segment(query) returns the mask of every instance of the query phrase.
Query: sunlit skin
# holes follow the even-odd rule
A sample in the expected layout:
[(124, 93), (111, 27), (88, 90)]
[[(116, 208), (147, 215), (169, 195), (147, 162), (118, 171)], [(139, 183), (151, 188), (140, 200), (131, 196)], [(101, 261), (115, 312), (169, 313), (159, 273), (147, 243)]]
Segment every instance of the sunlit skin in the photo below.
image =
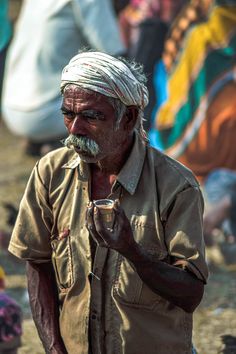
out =
[(116, 120), (114, 109), (108, 101), (106, 96), (99, 94), (89, 93), (80, 89), (79, 87), (74, 87), (65, 91), (63, 99), (62, 109), (65, 124), (69, 133), (79, 136), (85, 136), (96, 141), (99, 146), (100, 152), (96, 157), (82, 153), (78, 150), (77, 152), (85, 162), (96, 163), (101, 169), (116, 172), (121, 166), (127, 150), (131, 147), (133, 139), (133, 135), (127, 123), (127, 119), (123, 118), (118, 129), (115, 128)]
[(77, 136), (85, 136), (93, 140), (98, 144), (100, 152), (95, 157), (87, 153), (75, 148), (75, 150), (84, 161), (91, 164), (92, 178), (92, 199), (106, 198), (110, 193), (111, 187), (119, 171), (126, 160), (133, 143), (133, 130), (136, 120), (136, 112), (135, 108), (131, 106), (127, 111), (121, 121), (118, 129), (116, 129), (116, 118), (114, 109), (108, 100), (106, 96), (99, 94), (89, 93), (78, 87), (72, 86), (65, 90), (62, 105), (62, 112), (64, 116), (64, 121), (69, 134), (73, 134)]

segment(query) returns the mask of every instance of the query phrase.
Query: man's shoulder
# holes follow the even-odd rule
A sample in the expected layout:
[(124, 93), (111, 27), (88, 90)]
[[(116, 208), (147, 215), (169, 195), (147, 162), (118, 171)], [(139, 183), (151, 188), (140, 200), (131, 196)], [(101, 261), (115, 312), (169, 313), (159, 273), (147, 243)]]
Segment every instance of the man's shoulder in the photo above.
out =
[(151, 160), (154, 165), (156, 172), (159, 181), (163, 181), (171, 183), (172, 181), (174, 184), (174, 181), (179, 184), (187, 184), (193, 187), (199, 187), (199, 183), (196, 178), (192, 171), (187, 167), (178, 161), (172, 158), (159, 150), (154, 148), (150, 147), (148, 149), (148, 153)]
[(64, 147), (57, 149), (50, 152), (41, 158), (37, 163), (39, 171), (42, 173), (50, 172), (52, 174), (59, 170), (63, 170), (65, 168), (70, 168), (70, 165), (74, 162), (78, 161), (78, 156), (74, 151), (73, 149), (69, 149), (65, 147)]

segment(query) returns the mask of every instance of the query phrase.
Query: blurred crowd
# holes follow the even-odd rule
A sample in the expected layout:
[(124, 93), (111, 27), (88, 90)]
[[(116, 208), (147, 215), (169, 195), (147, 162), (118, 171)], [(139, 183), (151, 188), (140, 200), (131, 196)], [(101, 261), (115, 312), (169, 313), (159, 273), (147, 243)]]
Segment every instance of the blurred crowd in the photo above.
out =
[(234, 141), (236, 134), (236, 0), (89, 0), (22, 0), (20, 13), (15, 24), (10, 21), (7, 0), (0, 0), (0, 68), (1, 98), (1, 116), (4, 123), (13, 134), (21, 137), (25, 155), (41, 156), (55, 148), (60, 147), (60, 140), (67, 136), (60, 111), (61, 97), (59, 90), (61, 71), (70, 58), (83, 48), (99, 50), (117, 56), (124, 56), (143, 65), (147, 78), (147, 84), (149, 91), (149, 103), (145, 110), (145, 126), (151, 145), (183, 163), (193, 171), (202, 187), (206, 208), (204, 218), (204, 232), (207, 247), (211, 247), (218, 244), (227, 262), (235, 262), (236, 246), (236, 155), (234, 149)]

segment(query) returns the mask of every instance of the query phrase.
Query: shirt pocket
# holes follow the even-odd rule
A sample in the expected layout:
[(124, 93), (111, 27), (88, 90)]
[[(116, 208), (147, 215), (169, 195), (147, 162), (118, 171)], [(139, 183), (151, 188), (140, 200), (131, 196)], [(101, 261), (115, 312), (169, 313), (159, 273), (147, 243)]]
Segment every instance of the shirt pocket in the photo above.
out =
[[(152, 291), (141, 279), (131, 262), (130, 262), (119, 254), (116, 274), (116, 278), (114, 284), (113, 293), (117, 300), (129, 306), (140, 307), (149, 310), (153, 309), (164, 299)], [(145, 217), (132, 217), (131, 224), (136, 241), (141, 244), (144, 249), (149, 253), (153, 260), (164, 260), (169, 255), (163, 243), (160, 236), (160, 230), (156, 228), (153, 222)]]
[(73, 271), (72, 256), (71, 247), (70, 236), (69, 236), (62, 238), (58, 237), (54, 238), (51, 242), (52, 250), (52, 261), (56, 277), (56, 280), (58, 285), (61, 290), (69, 288), (73, 285), (74, 280)]
[(113, 290), (114, 297), (120, 302), (126, 305), (134, 307), (140, 307), (145, 309), (150, 310), (154, 309), (156, 305), (160, 302), (162, 298), (157, 294), (152, 291), (141, 279), (131, 263), (126, 259), (120, 256), (118, 262), (118, 269), (117, 276)]

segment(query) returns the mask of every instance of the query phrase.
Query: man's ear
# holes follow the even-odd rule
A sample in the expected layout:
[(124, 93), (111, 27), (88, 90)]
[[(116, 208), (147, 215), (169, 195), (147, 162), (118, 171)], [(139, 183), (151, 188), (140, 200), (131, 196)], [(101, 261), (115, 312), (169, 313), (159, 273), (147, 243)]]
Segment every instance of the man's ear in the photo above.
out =
[(130, 131), (132, 131), (134, 128), (137, 121), (138, 114), (138, 110), (137, 106), (128, 106), (125, 113), (123, 118), (124, 124), (124, 128)]

